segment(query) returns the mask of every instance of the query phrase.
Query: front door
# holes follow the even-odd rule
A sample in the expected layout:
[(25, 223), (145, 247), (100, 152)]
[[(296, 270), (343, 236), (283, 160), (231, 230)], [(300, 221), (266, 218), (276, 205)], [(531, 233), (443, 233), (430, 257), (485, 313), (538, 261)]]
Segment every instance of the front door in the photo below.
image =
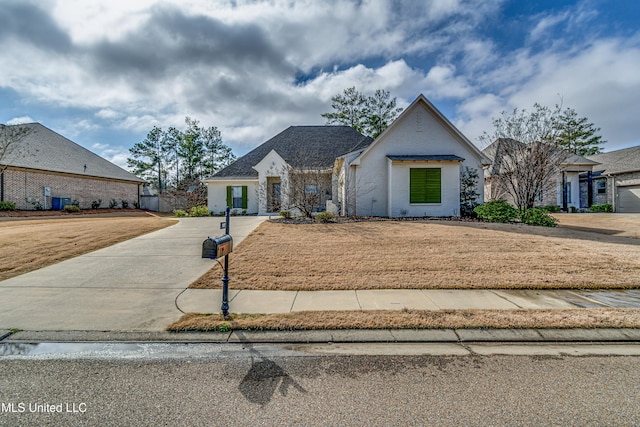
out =
[(271, 184), (271, 201), (270, 212), (277, 212), (281, 210), (281, 185), (278, 181)]

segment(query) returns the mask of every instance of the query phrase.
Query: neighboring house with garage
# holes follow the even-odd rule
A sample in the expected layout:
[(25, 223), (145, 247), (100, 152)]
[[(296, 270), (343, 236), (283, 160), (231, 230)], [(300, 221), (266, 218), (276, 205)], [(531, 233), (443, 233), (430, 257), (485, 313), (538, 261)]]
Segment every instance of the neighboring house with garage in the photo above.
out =
[[(543, 185), (544, 189), (537, 194), (535, 206), (557, 206), (566, 211), (575, 210), (581, 207), (583, 203), (580, 190), (580, 177), (582, 173), (590, 173), (597, 162), (593, 160), (557, 149), (551, 151), (543, 152), (543, 161), (549, 158), (551, 162), (556, 162), (556, 172), (553, 176), (552, 181)], [(508, 173), (511, 167), (520, 157), (527, 155), (526, 145), (521, 142), (508, 138), (499, 138), (482, 151), (491, 159), (491, 166), (486, 170), (485, 191), (487, 200), (506, 199), (509, 203), (514, 203), (513, 197), (501, 186), (500, 180), (495, 178), (500, 174)]]
[(38, 123), (14, 125), (28, 130), (10, 144), (8, 152), (0, 160), (3, 171), (0, 177), (0, 200), (15, 203), (18, 209), (60, 209), (65, 205), (77, 200), (81, 209), (90, 209), (93, 202), (101, 201), (101, 207), (109, 207), (110, 200), (115, 200), (120, 208), (124, 199), (132, 208), (140, 203), (141, 187), (145, 181), (57, 133)]
[(598, 163), (593, 169), (593, 173), (580, 175), (580, 189), (586, 202), (583, 207), (587, 207), (593, 204), (611, 204), (614, 212), (627, 213), (640, 213), (640, 146), (639, 146), (588, 156), (588, 159)]
[(305, 184), (300, 191), (318, 194), (318, 210), (328, 209), (344, 215), (397, 217), (404, 216), (460, 216), (460, 174), (464, 167), (476, 169), (479, 175), (478, 202), (483, 202), (483, 169), (490, 161), (421, 94), (383, 133), (373, 140), (346, 126), (292, 126), (204, 181), (208, 188), (209, 210), (218, 213), (227, 207), (250, 214), (270, 214), (290, 207), (288, 196), (292, 191), (294, 181), (290, 176), (292, 171), (301, 174), (314, 174), (320, 177), (317, 184)]

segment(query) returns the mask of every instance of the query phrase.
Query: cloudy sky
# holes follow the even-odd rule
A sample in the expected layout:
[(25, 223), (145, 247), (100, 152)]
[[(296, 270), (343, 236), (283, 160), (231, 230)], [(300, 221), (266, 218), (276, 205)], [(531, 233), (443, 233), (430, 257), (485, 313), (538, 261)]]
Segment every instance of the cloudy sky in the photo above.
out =
[(421, 92), (475, 143), (483, 131), (492, 131), (491, 119), (504, 110), (531, 108), (535, 101), (550, 106), (560, 102), (601, 127), (607, 151), (640, 144), (640, 3), (636, 0), (599, 1), (517, 0), (298, 1), (130, 0), (0, 0), (0, 123), (39, 122), (124, 167), (129, 147), (142, 140), (153, 125), (184, 127), (184, 116), (191, 116), (205, 126), (216, 126), (238, 156), (291, 125), (324, 124), (321, 113), (330, 111), (331, 97), (351, 85), (367, 94), (386, 88), (404, 108)]

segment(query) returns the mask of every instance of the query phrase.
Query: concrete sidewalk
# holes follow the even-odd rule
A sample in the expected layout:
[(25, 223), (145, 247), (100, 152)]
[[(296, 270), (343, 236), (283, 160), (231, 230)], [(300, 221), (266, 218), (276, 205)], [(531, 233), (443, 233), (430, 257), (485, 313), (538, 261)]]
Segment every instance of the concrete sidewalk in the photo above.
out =
[[(579, 292), (564, 290), (371, 290), (325, 291), (281, 291), (233, 290), (231, 280), (229, 296), (229, 311), (233, 313), (285, 313), (297, 311), (338, 310), (400, 310), (405, 308), (423, 310), (482, 309), (506, 310), (511, 309), (551, 309), (625, 307), (624, 303), (616, 304), (616, 299), (606, 299), (607, 303), (598, 301), (598, 292)], [(183, 312), (209, 313), (220, 313), (221, 289), (188, 289), (177, 298), (177, 304)], [(630, 298), (640, 298), (638, 291), (622, 291), (621, 295), (627, 293)]]

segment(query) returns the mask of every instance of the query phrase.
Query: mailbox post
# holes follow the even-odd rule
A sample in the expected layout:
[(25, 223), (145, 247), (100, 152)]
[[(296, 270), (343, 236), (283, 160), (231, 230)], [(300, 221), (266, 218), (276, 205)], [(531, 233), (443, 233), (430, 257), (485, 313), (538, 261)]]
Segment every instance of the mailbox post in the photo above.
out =
[(202, 245), (202, 258), (218, 259), (219, 258), (224, 257), (224, 275), (222, 279), (223, 284), (222, 301), (221, 309), (223, 316), (227, 317), (229, 308), (228, 297), (228, 284), (229, 280), (228, 271), (228, 255), (233, 251), (233, 240), (229, 233), (229, 228), (230, 208), (227, 206), (226, 213), (226, 220), (224, 224), (225, 234), (220, 235), (213, 238), (207, 238)]
[[(226, 318), (228, 315), (229, 306), (228, 301), (228, 285), (229, 281), (228, 272), (228, 251), (224, 257), (224, 275), (222, 279), (223, 284), (222, 301), (221, 307), (222, 315)], [(229, 232), (230, 208), (228, 207), (226, 208), (225, 223), (225, 235), (230, 237)], [(229, 253), (232, 249), (232, 242), (231, 240), (230, 248)]]

